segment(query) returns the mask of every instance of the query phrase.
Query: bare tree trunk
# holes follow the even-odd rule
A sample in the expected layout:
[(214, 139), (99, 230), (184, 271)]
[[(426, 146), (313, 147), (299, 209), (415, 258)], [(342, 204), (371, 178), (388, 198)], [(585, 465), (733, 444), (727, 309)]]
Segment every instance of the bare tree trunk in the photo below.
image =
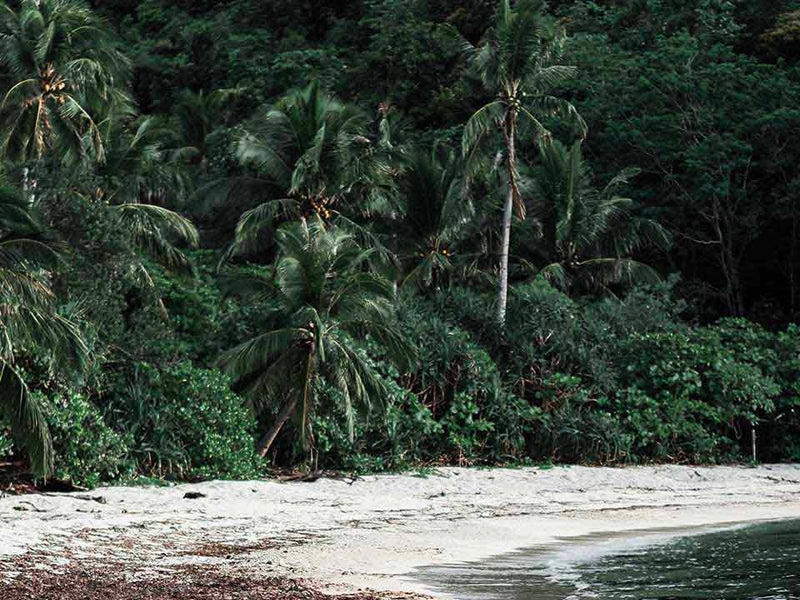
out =
[(511, 110), (507, 117), (508, 123), (504, 129), (504, 133), (507, 150), (508, 184), (508, 190), (504, 209), (502, 227), (502, 239), (500, 257), (500, 267), (498, 289), (498, 295), (496, 311), (496, 320), (501, 329), (505, 328), (508, 290), (508, 269), (515, 186), (516, 182), (515, 116)]
[(297, 395), (284, 406), (273, 425), (259, 441), (256, 447), (256, 451), (260, 457), (265, 457), (280, 431), (295, 409), (297, 402)]
[(307, 449), (311, 447), (308, 443), (307, 431), (308, 423), (308, 397), (312, 375), (312, 367), (316, 350), (316, 344), (312, 342), (312, 346), (307, 358), (307, 365), (303, 391), (302, 419), (301, 422), (301, 437), (303, 444)]
[(735, 252), (735, 244), (742, 245), (743, 241), (736, 239), (733, 227), (733, 219), (720, 200), (715, 197), (709, 220), (715, 231), (719, 246), (718, 259), (721, 271), (725, 279), (725, 290), (723, 294), (730, 316), (739, 317), (744, 314), (744, 302), (739, 269), (740, 261)]

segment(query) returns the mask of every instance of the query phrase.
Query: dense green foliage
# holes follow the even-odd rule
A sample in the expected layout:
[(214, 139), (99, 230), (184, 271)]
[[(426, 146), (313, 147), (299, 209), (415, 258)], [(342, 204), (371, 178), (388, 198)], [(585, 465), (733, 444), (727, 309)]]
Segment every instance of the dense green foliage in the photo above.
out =
[(278, 465), (378, 471), (428, 464), (718, 462), (756, 460), (800, 460), (800, 299), (800, 65), (797, 61), (800, 3), (794, 1), (650, 0), (599, 3), (580, 0), (360, 0), (349, 2), (7, 0), (0, 3), (0, 455), (30, 466), (37, 477), (54, 476), (88, 486), (140, 476), (177, 479), (250, 478)]
[(108, 401), (107, 412), (111, 422), (120, 424), (127, 439), (128, 452), (141, 472), (148, 476), (191, 479), (231, 478), (246, 479), (260, 473), (253, 451), (255, 422), (238, 396), (230, 391), (230, 381), (216, 370), (201, 369), (185, 361), (160, 370), (146, 363), (135, 365), (128, 389), (115, 389)]

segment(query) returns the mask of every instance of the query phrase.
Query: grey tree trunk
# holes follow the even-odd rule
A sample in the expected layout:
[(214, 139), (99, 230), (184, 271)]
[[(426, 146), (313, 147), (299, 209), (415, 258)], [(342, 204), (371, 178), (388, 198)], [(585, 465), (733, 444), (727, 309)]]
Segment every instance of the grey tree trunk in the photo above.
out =
[(259, 441), (256, 447), (256, 451), (260, 457), (265, 457), (283, 426), (292, 414), (297, 404), (297, 396), (293, 396), (295, 397), (287, 403), (281, 411), (273, 425)]
[(27, 204), (29, 209), (34, 207), (36, 200), (36, 192), (37, 182), (35, 175), (29, 167), (25, 166), (22, 172), (22, 178), (23, 196)]
[(502, 228), (502, 239), (500, 259), (500, 266), (496, 315), (497, 322), (501, 327), (505, 326), (507, 306), (508, 286), (508, 270), (511, 228), (513, 207), (513, 191), (509, 188), (504, 209)]
[(515, 115), (509, 114), (507, 128), (503, 131), (507, 148), (507, 163), (509, 180), (508, 185), (508, 190), (504, 209), (502, 227), (502, 237), (500, 257), (500, 266), (496, 315), (496, 320), (501, 329), (505, 327), (508, 291), (508, 271), (511, 229), (513, 213), (514, 195), (516, 172), (515, 125)]

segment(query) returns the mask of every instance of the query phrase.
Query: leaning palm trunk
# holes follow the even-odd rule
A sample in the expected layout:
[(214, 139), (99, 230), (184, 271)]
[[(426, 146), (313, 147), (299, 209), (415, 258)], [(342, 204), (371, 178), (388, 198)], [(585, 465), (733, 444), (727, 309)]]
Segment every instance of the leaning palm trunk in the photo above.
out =
[(278, 416), (274, 424), (259, 441), (256, 448), (256, 451), (261, 458), (266, 456), (275, 440), (280, 432), (283, 426), (295, 410), (298, 400), (295, 395), (284, 407)]
[[(256, 449), (258, 454), (262, 457), (265, 457), (274, 441), (285, 423), (294, 412), (298, 400), (295, 395), (284, 407), (271, 428), (259, 442)], [(302, 431), (301, 440), (307, 441), (307, 423), (309, 406), (309, 394), (313, 372), (313, 365), (316, 352), (313, 342), (312, 347), (306, 360), (306, 369), (303, 387), (302, 402), (302, 416), (301, 423)]]

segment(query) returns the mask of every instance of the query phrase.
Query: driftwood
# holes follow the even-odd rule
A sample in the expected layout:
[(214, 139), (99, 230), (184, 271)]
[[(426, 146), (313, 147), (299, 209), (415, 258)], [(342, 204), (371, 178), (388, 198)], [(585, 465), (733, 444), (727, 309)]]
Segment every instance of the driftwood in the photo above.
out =
[(318, 470), (307, 472), (296, 472), (277, 476), (277, 479), (282, 482), (291, 482), (295, 481), (306, 482), (313, 482), (322, 478), (338, 480), (344, 481), (350, 485), (363, 478), (356, 476), (343, 474), (335, 471)]

